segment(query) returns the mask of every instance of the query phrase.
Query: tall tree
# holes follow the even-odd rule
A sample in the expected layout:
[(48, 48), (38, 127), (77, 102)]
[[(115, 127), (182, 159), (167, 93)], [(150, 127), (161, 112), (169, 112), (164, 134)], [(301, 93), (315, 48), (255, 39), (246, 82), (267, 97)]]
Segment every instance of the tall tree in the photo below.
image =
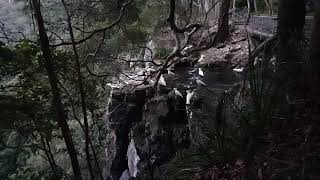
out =
[(217, 38), (217, 43), (221, 43), (226, 41), (228, 39), (229, 35), (229, 14), (230, 0), (223, 0), (220, 7), (220, 11), (218, 23), (218, 30), (216, 40)]
[[(81, 71), (80, 61), (79, 54), (77, 48), (75, 44), (75, 39), (71, 20), (71, 16), (69, 12), (66, 4), (64, 0), (62, 0), (63, 7), (64, 7), (67, 18), (68, 29), (72, 44), (72, 48), (74, 53), (76, 65), (75, 69), (76, 69), (78, 80), (78, 85), (80, 93), (81, 99), (81, 106), (83, 114), (84, 124), (85, 144), (85, 151), (87, 164), (90, 176), (90, 179), (93, 180), (95, 179), (95, 177), (93, 169), (91, 162), (91, 158), (89, 144), (90, 139), (89, 132), (89, 128), (87, 114), (87, 108), (85, 91), (83, 81), (83, 77)], [(94, 151), (94, 149), (91, 150)]]
[(281, 87), (284, 83), (286, 86), (286, 90), (295, 96), (303, 95), (304, 89), (303, 69), (301, 65), (303, 60), (302, 51), (302, 46), (304, 35), (305, 13), (306, 13), (305, 0), (281, 0), (280, 2), (278, 18), (278, 28), (279, 50), (278, 54), (279, 70), (279, 77), (281, 78), (279, 81)]
[(73, 142), (71, 133), (69, 127), (67, 123), (67, 117), (65, 113), (61, 98), (60, 91), (58, 87), (58, 80), (54, 70), (54, 66), (52, 57), (52, 53), (50, 49), (49, 41), (41, 11), (40, 7), (41, 7), (39, 0), (31, 0), (34, 12), (34, 15), (37, 22), (38, 27), (38, 31), (40, 38), (41, 49), (44, 57), (46, 72), (47, 70), (49, 80), (50, 82), (51, 92), (53, 96), (53, 105), (56, 111), (56, 117), (64, 139), (71, 162), (74, 175), (74, 179), (78, 180), (82, 180), (81, 172), (77, 156), (77, 153)]
[(271, 0), (264, 0), (265, 4), (267, 8), (268, 12), (269, 15), (273, 15), (273, 1)]
[(320, 3), (315, 1), (315, 12), (313, 29), (311, 41), (311, 52), (310, 59), (308, 65), (308, 71), (310, 74), (309, 87), (312, 93), (312, 97), (314, 105), (313, 109), (319, 113), (320, 105), (320, 93), (319, 95), (320, 89), (320, 73), (319, 69), (320, 65), (320, 18)]
[(278, 24), (278, 34), (280, 42), (280, 54), (281, 58), (283, 61), (287, 61), (291, 58), (288, 57), (292, 55), (296, 55), (297, 49), (296, 44), (295, 43), (300, 41), (303, 37), (304, 35), (303, 28), (304, 30), (305, 18), (305, 11), (306, 13), (305, 5), (305, 1), (303, 0), (281, 0), (280, 2), (278, 18), (279, 23)]
[(256, 5), (256, 0), (250, 0), (250, 12), (256, 12), (257, 10), (257, 5), (256, 7), (257, 3)]

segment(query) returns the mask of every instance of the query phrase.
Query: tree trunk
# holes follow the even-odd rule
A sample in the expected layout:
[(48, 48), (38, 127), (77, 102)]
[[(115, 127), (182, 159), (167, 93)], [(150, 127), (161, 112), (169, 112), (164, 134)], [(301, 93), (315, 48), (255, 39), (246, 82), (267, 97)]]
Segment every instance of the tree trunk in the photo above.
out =
[(253, 5), (254, 9), (253, 9), (256, 14), (257, 12), (257, 1), (255, 0), (253, 0)]
[(87, 113), (86, 96), (84, 86), (83, 77), (81, 71), (80, 60), (77, 48), (75, 44), (74, 34), (72, 28), (71, 17), (68, 10), (64, 0), (62, 0), (63, 5), (65, 9), (67, 16), (67, 20), (70, 37), (73, 44), (72, 45), (73, 51), (75, 56), (76, 64), (76, 70), (78, 78), (78, 82), (81, 99), (81, 105), (83, 113), (84, 123), (85, 143), (85, 147), (86, 159), (90, 176), (91, 179), (94, 180), (95, 178), (94, 172), (91, 163), (91, 158), (89, 144), (90, 146), (95, 159), (99, 174), (101, 180), (103, 180), (103, 176), (99, 165), (98, 162), (94, 147), (90, 138), (90, 135), (88, 123)]
[(280, 2), (278, 18), (278, 37), (280, 41), (280, 60), (283, 62), (289, 62), (296, 61), (298, 56), (298, 46), (302, 39), (303, 39), (304, 33), (303, 31), (305, 22), (305, 5), (304, 0), (281, 0)]
[(269, 0), (264, 0), (266, 6), (268, 11), (268, 14), (271, 15), (271, 6)]
[(218, 31), (216, 37), (217, 35), (216, 42), (218, 43), (222, 43), (226, 41), (228, 39), (229, 35), (229, 12), (230, 0), (222, 0), (220, 8), (220, 11), (218, 23)]
[(251, 13), (256, 11), (255, 6), (255, 0), (249, 0), (250, 5), (250, 9), (249, 7)]
[(251, 11), (250, 12), (251, 6), (250, 0), (247, 0), (247, 12), (246, 25), (248, 25), (250, 19), (250, 15)]
[(319, 114), (320, 108), (320, 71), (319, 72), (320, 64), (320, 14), (320, 7), (316, 7), (316, 12), (314, 18), (314, 22), (312, 35), (311, 44), (311, 54), (309, 62), (308, 72), (310, 73), (309, 85), (312, 95), (311, 97), (313, 101), (313, 110), (318, 112)]
[(286, 85), (286, 90), (291, 93), (295, 93), (294, 96), (299, 95), (297, 96), (303, 95), (304, 91), (305, 84), (304, 74), (302, 64), (303, 60), (302, 53), (304, 33), (305, 15), (305, 0), (281, 0), (280, 2), (278, 18), (278, 32), (279, 46), (278, 59), (279, 65), (278, 67), (280, 80), (279, 81), (280, 85)]
[(50, 147), (50, 143), (49, 145), (47, 138), (46, 140), (40, 132), (39, 136), (40, 134), (40, 139), (41, 145), (45, 154), (47, 158), (46, 160), (47, 160), (53, 173), (56, 173), (57, 171), (57, 167), (58, 167), (55, 161), (52, 153)]
[(75, 43), (73, 31), (71, 22), (71, 18), (64, 0), (62, 0), (62, 3), (65, 9), (65, 10), (67, 17), (67, 21), (69, 32), (70, 37), (72, 42), (72, 46), (75, 58), (76, 63), (76, 67), (75, 68), (77, 73), (78, 79), (78, 83), (81, 99), (81, 106), (83, 114), (84, 124), (85, 144), (85, 151), (87, 164), (90, 176), (90, 179), (93, 180), (95, 179), (94, 172), (91, 163), (91, 158), (89, 144), (90, 139), (89, 134), (89, 130), (87, 114), (86, 101), (85, 92), (83, 84), (83, 79), (81, 71), (79, 56)]
[(40, 38), (41, 49), (43, 53), (45, 63), (45, 67), (48, 74), (51, 90), (53, 97), (53, 105), (56, 111), (56, 117), (64, 139), (71, 162), (75, 180), (82, 180), (81, 173), (79, 163), (77, 157), (77, 153), (73, 142), (69, 127), (67, 123), (67, 117), (65, 113), (61, 99), (60, 92), (58, 86), (58, 81), (54, 70), (49, 42), (40, 8), (40, 2), (37, 0), (31, 0), (32, 3), (36, 20), (38, 25), (38, 30)]
[(305, 11), (306, 13), (305, 5), (305, 1), (303, 0), (281, 0), (280, 2), (278, 18), (279, 23), (278, 26), (278, 33), (281, 45), (282, 48), (286, 49), (285, 45), (286, 46), (291, 44), (288, 42), (292, 40), (296, 40), (300, 41), (303, 37), (304, 33), (303, 31), (305, 22)]
[(215, 19), (214, 23), (218, 23), (220, 15), (220, 11), (221, 7), (222, 4), (220, 3), (224, 0), (213, 0), (213, 3), (216, 4), (214, 8), (214, 19)]
[(268, 0), (270, 8), (270, 10), (269, 15), (273, 15), (274, 14), (273, 5), (273, 0)]
[(236, 0), (232, 0), (232, 19), (236, 18), (235, 17), (236, 9)]

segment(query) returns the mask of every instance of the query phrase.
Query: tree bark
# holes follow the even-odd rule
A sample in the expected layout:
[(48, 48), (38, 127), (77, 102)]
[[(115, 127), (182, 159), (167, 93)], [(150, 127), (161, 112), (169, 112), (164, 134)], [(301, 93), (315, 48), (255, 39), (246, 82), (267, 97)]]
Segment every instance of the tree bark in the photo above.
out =
[(58, 87), (58, 81), (54, 69), (53, 65), (52, 56), (49, 44), (49, 40), (46, 31), (42, 15), (40, 8), (40, 2), (37, 0), (31, 0), (35, 16), (38, 26), (38, 30), (40, 38), (41, 49), (43, 53), (45, 64), (46, 71), (47, 71), (52, 94), (53, 96), (53, 105), (56, 111), (56, 118), (64, 139), (71, 162), (75, 180), (82, 180), (81, 172), (77, 156), (77, 153), (73, 142), (71, 133), (69, 127), (67, 123), (67, 117), (65, 113), (61, 99), (60, 91)]
[(85, 92), (83, 84), (83, 79), (81, 71), (79, 56), (75, 42), (72, 25), (71, 22), (71, 17), (68, 11), (66, 4), (64, 0), (62, 0), (62, 3), (66, 13), (67, 17), (67, 21), (69, 33), (71, 40), (72, 44), (72, 48), (74, 53), (76, 63), (76, 67), (75, 68), (77, 73), (78, 79), (78, 84), (80, 93), (81, 101), (81, 106), (83, 114), (84, 124), (85, 144), (85, 151), (87, 164), (91, 180), (94, 180), (95, 178), (94, 172), (91, 163), (91, 159), (89, 143), (90, 139), (89, 134), (89, 130), (87, 114), (86, 101)]
[(215, 21), (213, 22), (218, 23), (220, 15), (221, 11), (220, 13), (221, 4), (223, 0), (215, 0), (212, 2), (217, 3), (215, 7), (214, 8), (214, 17)]
[(236, 9), (236, 0), (232, 0), (232, 19), (236, 18), (235, 17)]
[(278, 18), (278, 33), (280, 41), (281, 48), (284, 50), (288, 50), (286, 46), (290, 46), (292, 40), (299, 41), (303, 38), (304, 34), (303, 29), (304, 29), (305, 19), (305, 4), (304, 0), (281, 0), (280, 3)]
[(255, 0), (247, 0), (247, 7), (249, 12), (251, 13), (256, 11), (256, 4)]
[(272, 13), (271, 6), (269, 0), (264, 0), (266, 6), (268, 11), (268, 14), (271, 15)]
[(278, 35), (280, 42), (280, 58), (282, 62), (288, 62), (288, 60), (293, 61), (292, 58), (295, 59), (297, 58), (298, 48), (297, 46), (302, 39), (304, 35), (303, 31), (305, 22), (305, 5), (304, 0), (281, 0), (280, 2), (278, 18)]
[(250, 5), (251, 9), (250, 7), (250, 12), (255, 12), (255, 14), (257, 10), (256, 6), (257, 8), (256, 4), (256, 0), (250, 0)]
[(267, 0), (269, 1), (270, 11), (269, 15), (273, 15), (274, 13), (273, 4), (273, 0)]
[[(90, 138), (90, 134), (89, 129), (87, 114), (86, 94), (84, 86), (84, 79), (82, 75), (81, 70), (80, 60), (77, 48), (75, 42), (75, 40), (72, 26), (71, 17), (68, 10), (64, 0), (62, 0), (63, 5), (65, 9), (65, 11), (67, 15), (67, 21), (69, 32), (70, 37), (71, 39), (73, 51), (75, 56), (76, 66), (76, 70), (78, 78), (78, 83), (81, 99), (81, 106), (83, 113), (84, 123), (85, 143), (85, 147), (86, 159), (90, 176), (91, 179), (94, 180), (95, 178), (94, 172), (91, 163), (90, 146), (98, 169), (99, 175), (101, 180), (103, 180), (103, 176), (98, 162), (94, 147)], [(121, 5), (122, 7), (122, 2)]]
[(226, 41), (228, 39), (229, 35), (229, 12), (230, 0), (222, 0), (220, 8), (220, 11), (218, 23), (218, 31), (216, 36), (217, 42), (218, 43), (222, 43)]
[(55, 161), (52, 153), (50, 147), (50, 145), (47, 139), (46, 140), (40, 132), (39, 136), (40, 134), (40, 139), (41, 145), (43, 148), (43, 150), (47, 158), (46, 160), (47, 160), (53, 173), (56, 173), (58, 165), (57, 167), (57, 165)]
[(320, 64), (320, 14), (320, 7), (316, 7), (316, 12), (314, 18), (314, 22), (312, 35), (311, 44), (311, 52), (310, 59), (308, 65), (308, 72), (310, 73), (309, 86), (311, 93), (311, 97), (313, 101), (313, 110), (318, 112), (319, 114), (320, 108), (320, 71), (319, 72)]
[(301, 97), (304, 93), (306, 85), (305, 82), (305, 75), (303, 65), (302, 67), (303, 62), (302, 51), (303, 45), (305, 17), (306, 10), (305, 7), (305, 0), (281, 0), (280, 2), (278, 18), (278, 32), (279, 44), (278, 55), (277, 62), (278, 60), (279, 85), (291, 94), (289, 95), (295, 97)]

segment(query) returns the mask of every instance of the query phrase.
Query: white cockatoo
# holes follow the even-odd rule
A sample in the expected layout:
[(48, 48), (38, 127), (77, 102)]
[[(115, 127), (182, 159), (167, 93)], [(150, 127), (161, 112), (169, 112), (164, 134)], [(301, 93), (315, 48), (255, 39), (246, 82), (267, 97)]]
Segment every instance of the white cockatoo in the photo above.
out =
[(196, 78), (196, 83), (201, 86), (206, 86), (206, 84), (198, 78)]
[(155, 83), (154, 80), (153, 80), (149, 78), (147, 79), (149, 80), (147, 80), (150, 85), (153, 85)]
[(177, 88), (173, 88), (175, 95), (180, 97), (183, 98), (182, 94), (179, 92)]
[(242, 66), (241, 69), (238, 65), (237, 67), (232, 70), (238, 73), (242, 73), (244, 69)]
[(199, 67), (198, 71), (199, 75), (203, 77), (204, 75), (204, 73), (201, 67), (200, 69)]
[(201, 53), (200, 59), (197, 61), (199, 62), (203, 61), (205, 56), (202, 54)]
[(195, 73), (197, 70), (196, 68), (187, 72), (189, 72), (189, 74)]
[(191, 99), (194, 94), (194, 91), (190, 90), (186, 90), (187, 94), (186, 99), (186, 105), (190, 105)]
[(187, 50), (192, 48), (193, 46), (194, 45), (190, 45), (186, 46), (186, 47), (181, 50), (183, 51), (187, 51)]
[(176, 74), (172, 71), (171, 70), (171, 69), (169, 69), (167, 70), (169, 75), (173, 75)]
[(159, 79), (159, 83), (158, 81), (159, 85), (166, 86), (166, 82), (162, 74)]

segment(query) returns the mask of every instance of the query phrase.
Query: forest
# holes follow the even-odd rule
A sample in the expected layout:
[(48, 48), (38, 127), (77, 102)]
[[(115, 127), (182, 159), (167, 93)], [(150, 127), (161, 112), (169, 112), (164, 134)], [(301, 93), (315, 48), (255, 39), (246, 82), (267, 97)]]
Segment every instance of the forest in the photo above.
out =
[(320, 180), (320, 69), (320, 0), (0, 0), (0, 180), (197, 180)]

